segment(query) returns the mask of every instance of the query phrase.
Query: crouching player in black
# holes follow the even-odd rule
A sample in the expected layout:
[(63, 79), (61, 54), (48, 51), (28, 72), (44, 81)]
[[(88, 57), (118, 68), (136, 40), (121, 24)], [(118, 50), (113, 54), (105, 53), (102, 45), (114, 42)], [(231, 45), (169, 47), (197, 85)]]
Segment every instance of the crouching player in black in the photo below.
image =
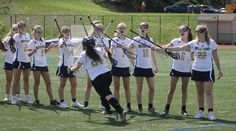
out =
[(120, 114), (120, 117), (121, 121), (125, 121), (126, 113), (128, 112), (122, 108), (117, 100), (112, 94), (109, 87), (112, 81), (112, 76), (110, 71), (105, 61), (104, 56), (105, 56), (103, 52), (99, 48), (95, 48), (95, 43), (94, 39), (88, 37), (84, 37), (82, 42), (84, 51), (80, 54), (79, 58), (75, 65), (75, 66), (69, 68), (68, 71), (73, 72), (80, 69), (82, 65), (83, 65), (87, 72), (89, 77), (92, 81), (92, 85), (94, 86), (96, 91), (102, 98), (105, 108), (110, 105), (114, 107), (116, 111)]

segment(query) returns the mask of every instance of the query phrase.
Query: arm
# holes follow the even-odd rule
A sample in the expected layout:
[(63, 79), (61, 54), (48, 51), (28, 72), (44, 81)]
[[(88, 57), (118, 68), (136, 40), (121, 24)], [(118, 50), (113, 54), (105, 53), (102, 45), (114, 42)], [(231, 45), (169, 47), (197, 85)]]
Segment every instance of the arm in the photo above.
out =
[(29, 49), (29, 51), (28, 56), (30, 57), (38, 50), (34, 49)]
[(218, 56), (217, 50), (216, 50), (212, 52), (214, 61), (219, 72), (218, 80), (219, 79), (223, 76), (222, 70), (221, 72), (221, 67), (220, 62)]
[(190, 50), (190, 46), (187, 44), (180, 46), (170, 47), (162, 48), (170, 51), (189, 51)]
[(49, 45), (46, 49), (45, 47), (45, 53), (47, 53), (50, 49), (54, 47), (55, 45), (51, 43), (50, 46)]
[(152, 52), (152, 60), (155, 67), (154, 70), (155, 73), (159, 72), (158, 71), (157, 63), (156, 58), (155, 52), (152, 50), (151, 54)]
[(75, 63), (77, 64), (73, 66), (68, 69), (73, 72), (79, 70), (81, 67), (83, 65), (78, 62)]

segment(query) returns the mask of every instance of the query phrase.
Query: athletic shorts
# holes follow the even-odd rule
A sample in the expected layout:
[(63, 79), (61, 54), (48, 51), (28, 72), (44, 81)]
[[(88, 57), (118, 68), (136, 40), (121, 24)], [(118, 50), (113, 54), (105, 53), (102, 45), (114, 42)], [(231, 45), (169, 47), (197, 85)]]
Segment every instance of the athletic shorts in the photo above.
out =
[(171, 76), (178, 77), (191, 77), (191, 72), (180, 72), (173, 69), (172, 69), (169, 75)]
[(75, 73), (74, 72), (70, 72), (69, 74), (68, 70), (68, 66), (65, 66), (63, 65), (57, 68), (57, 70), (56, 75), (64, 78), (69, 77), (75, 77)]
[(145, 69), (137, 67), (136, 67), (135, 66), (133, 75), (136, 77), (151, 77), (155, 76), (154, 72), (153, 72), (152, 68)]
[(191, 79), (195, 81), (206, 82), (214, 82), (215, 80), (214, 69), (211, 71), (203, 71), (205, 72), (200, 71), (192, 70), (192, 78)]
[(124, 68), (116, 67), (112, 66), (111, 72), (112, 74), (112, 76), (128, 77), (130, 76), (130, 72), (129, 67)]
[(22, 62), (15, 60), (13, 63), (13, 69), (23, 69), (24, 70), (32, 68), (31, 67), (30, 62)]
[(112, 94), (112, 93), (109, 87), (110, 87), (112, 80), (112, 76), (110, 71), (108, 72), (107, 72), (103, 74), (101, 74), (95, 78), (92, 82), (93, 85), (96, 91), (101, 97), (105, 97)]
[(3, 67), (4, 70), (13, 70), (13, 64), (12, 64), (5, 62), (4, 66)]
[(32, 65), (34, 66), (31, 67), (31, 71), (37, 71), (44, 72), (48, 72), (49, 71), (47, 66), (41, 67)]

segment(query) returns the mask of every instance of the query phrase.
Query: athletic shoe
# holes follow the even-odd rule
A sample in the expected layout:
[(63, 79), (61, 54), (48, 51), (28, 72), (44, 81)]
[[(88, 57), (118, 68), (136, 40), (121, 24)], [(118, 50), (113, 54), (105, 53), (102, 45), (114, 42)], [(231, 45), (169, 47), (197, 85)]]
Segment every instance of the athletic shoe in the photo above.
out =
[(138, 114), (143, 114), (143, 108), (138, 108)]
[(167, 111), (162, 111), (164, 112), (160, 113), (160, 116), (164, 116), (162, 117), (167, 116), (169, 115), (169, 112)]
[(66, 103), (66, 102), (62, 102), (57, 106), (64, 109), (69, 107), (68, 106)]
[(51, 100), (50, 103), (50, 105), (53, 105), (51, 106), (56, 105), (61, 105), (59, 104), (61, 103), (56, 100)]
[(90, 108), (88, 106), (84, 106), (83, 109), (84, 110), (88, 110)]
[(106, 110), (105, 109), (105, 108), (101, 103), (100, 105), (100, 109)]
[(204, 111), (200, 110), (199, 109), (198, 113), (193, 117), (197, 119), (205, 117), (204, 116)]
[(127, 108), (127, 110), (126, 108), (127, 112), (132, 112), (131, 108)]
[(5, 95), (7, 96), (3, 99), (3, 102), (9, 102), (10, 100), (9, 96)]
[(124, 111), (120, 114), (120, 118), (121, 122), (125, 122), (126, 121), (126, 117), (127, 111), (126, 110), (122, 110)]
[(153, 113), (157, 113), (158, 112), (153, 106), (152, 108), (148, 108), (148, 112)]
[(40, 101), (38, 100), (34, 100), (36, 101), (32, 104), (35, 106), (41, 106)]
[(210, 111), (209, 114), (208, 119), (212, 121), (216, 120), (214, 113), (215, 112)]
[(29, 96), (27, 95), (25, 96), (23, 101), (28, 104), (32, 104), (32, 102)]
[(101, 113), (103, 113), (105, 117), (110, 117), (112, 115), (112, 111), (107, 111), (105, 110)]
[(17, 97), (16, 96), (12, 96), (11, 99), (11, 104), (17, 104)]
[(73, 101), (71, 105), (73, 107), (80, 107), (81, 108), (85, 106), (81, 104), (80, 104), (77, 99), (74, 103)]
[(183, 116), (188, 116), (188, 115), (187, 111), (182, 110), (181, 113)]

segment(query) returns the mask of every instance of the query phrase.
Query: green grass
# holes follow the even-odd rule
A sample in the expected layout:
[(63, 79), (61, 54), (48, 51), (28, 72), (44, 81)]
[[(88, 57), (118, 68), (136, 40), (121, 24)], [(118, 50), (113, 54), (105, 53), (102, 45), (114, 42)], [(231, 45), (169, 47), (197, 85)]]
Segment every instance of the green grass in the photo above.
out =
[[(0, 107), (0, 117), (1, 115), (0, 124), (1, 130), (17, 130), (21, 131), (36, 130), (42, 131), (47, 130), (56, 130), (54, 131), (71, 130), (129, 130), (139, 131), (146, 130), (175, 130), (184, 128), (187, 130), (232, 130), (236, 130), (236, 116), (235, 112), (236, 108), (235, 104), (236, 98), (235, 94), (236, 90), (235, 85), (236, 81), (236, 72), (234, 68), (236, 63), (234, 60), (236, 54), (235, 49), (220, 49), (219, 54), (222, 65), (222, 69), (224, 73), (224, 77), (220, 80), (216, 80), (214, 88), (215, 104), (215, 110), (217, 121), (213, 122), (206, 120), (196, 120), (190, 117), (185, 118), (180, 116), (181, 102), (181, 96), (180, 83), (179, 83), (172, 103), (170, 112), (171, 116), (163, 119), (163, 118), (149, 114), (145, 107), (143, 115), (138, 115), (134, 113), (127, 115), (128, 122), (123, 124), (116, 120), (116, 116), (111, 116), (109, 119), (104, 117), (99, 108), (99, 98), (93, 88), (91, 95), (90, 104), (91, 110), (86, 112), (82, 111), (81, 109), (71, 108), (67, 110), (62, 110), (48, 106), (49, 103), (45, 88), (44, 82), (41, 80), (39, 95), (40, 100), (45, 105), (40, 108), (36, 108), (29, 105), (14, 105), (6, 104), (1, 102)], [(158, 57), (159, 72), (156, 78), (155, 105), (161, 112), (163, 109), (165, 104), (165, 100), (168, 88), (168, 76), (171, 59), (169, 58), (164, 60)], [(59, 79), (55, 75), (55, 73), (58, 61), (59, 52), (50, 52), (48, 55), (49, 66), (54, 96), (58, 98), (57, 92), (59, 84)], [(196, 90), (194, 83), (191, 81), (188, 88), (188, 95), (187, 108), (190, 115), (194, 115), (197, 111)], [(85, 78), (80, 77), (77, 80), (78, 84), (77, 93), (79, 99), (82, 103), (84, 94)], [(136, 87), (134, 77), (131, 77), (132, 105), (133, 110), (136, 111), (136, 101), (135, 97)], [(0, 94), (0, 99), (3, 99), (5, 91), (4, 90), (4, 70), (0, 70), (0, 87), (2, 88)], [(68, 82), (65, 91), (65, 99), (68, 104), (70, 104), (70, 88)], [(147, 85), (145, 82), (143, 93), (143, 103), (146, 108), (147, 102)], [(121, 104), (124, 108), (125, 102), (124, 91), (121, 87)], [(33, 99), (32, 86), (33, 82), (32, 73), (30, 74), (30, 94)], [(0, 60), (3, 61), (3, 53), (0, 54)], [(23, 94), (23, 88), (21, 88), (21, 94)], [(22, 82), (21, 83), (21, 87), (23, 87)], [(113, 84), (111, 88), (113, 91)]]

